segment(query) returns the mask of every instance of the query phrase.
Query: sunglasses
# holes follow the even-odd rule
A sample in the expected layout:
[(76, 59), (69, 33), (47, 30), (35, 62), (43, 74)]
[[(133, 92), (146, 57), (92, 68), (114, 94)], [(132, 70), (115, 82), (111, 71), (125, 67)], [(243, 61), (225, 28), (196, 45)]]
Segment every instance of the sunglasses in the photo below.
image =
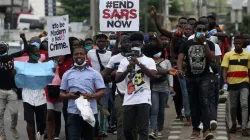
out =
[(202, 32), (200, 31), (206, 32), (208, 30), (205, 28), (197, 28), (197, 32)]

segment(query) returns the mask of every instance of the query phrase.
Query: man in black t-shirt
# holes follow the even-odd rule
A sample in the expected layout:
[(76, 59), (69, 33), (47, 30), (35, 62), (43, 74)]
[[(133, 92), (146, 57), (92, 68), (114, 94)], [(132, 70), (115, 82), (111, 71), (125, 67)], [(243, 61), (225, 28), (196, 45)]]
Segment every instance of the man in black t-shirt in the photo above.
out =
[[(8, 55), (8, 46), (9, 45), (4, 42), (0, 42), (0, 90), (0, 139), (6, 139), (6, 137), (4, 127), (4, 113), (8, 102), (9, 111), (10, 109), (11, 119), (11, 123), (10, 130), (12, 133), (14, 138), (17, 139), (19, 138), (19, 135), (16, 129), (18, 118), (17, 98), (18, 99), (16, 92), (16, 87), (13, 74), (14, 62), (13, 62), (15, 57), (21, 57), (24, 53), (24, 51), (22, 51)], [(21, 35), (22, 39), (25, 35)], [(26, 43), (24, 46), (25, 46), (26, 49)]]
[(185, 61), (187, 65), (186, 78), (187, 76), (187, 86), (190, 99), (191, 116), (192, 118), (193, 132), (191, 136), (192, 139), (198, 138), (200, 134), (199, 124), (202, 120), (204, 126), (203, 131), (203, 135), (206, 140), (213, 139), (213, 135), (210, 131), (210, 112), (209, 107), (210, 103), (215, 101), (215, 97), (214, 92), (209, 91), (214, 91), (215, 87), (214, 80), (214, 76), (209, 70), (209, 62), (215, 60), (215, 46), (211, 41), (207, 41), (205, 37), (205, 32), (207, 31), (207, 27), (200, 20), (194, 24), (195, 37), (193, 40), (189, 40), (182, 44), (179, 53), (177, 65), (179, 70), (182, 71), (182, 67), (185, 56)]

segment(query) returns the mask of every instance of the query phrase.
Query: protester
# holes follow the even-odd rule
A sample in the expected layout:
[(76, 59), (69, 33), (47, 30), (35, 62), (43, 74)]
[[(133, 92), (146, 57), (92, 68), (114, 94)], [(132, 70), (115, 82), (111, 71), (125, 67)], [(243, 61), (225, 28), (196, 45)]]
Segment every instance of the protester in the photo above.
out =
[[(70, 37), (69, 39), (70, 49), (71, 53), (63, 57), (62, 56), (62, 61), (60, 65), (59, 63), (59, 75), (61, 79), (63, 75), (67, 70), (68, 70), (73, 67), (74, 62), (72, 57), (72, 53), (74, 49), (74, 48), (79, 47), (79, 41), (78, 39), (74, 37)], [(68, 102), (69, 101), (65, 100), (63, 102), (63, 115), (65, 123), (65, 124), (68, 124), (67, 123), (67, 112)], [(66, 125), (65, 126), (65, 128), (66, 140), (68, 140), (68, 132), (67, 125)]]
[(131, 50), (135, 52), (136, 56), (131, 58), (131, 61), (126, 58), (123, 59), (120, 64), (116, 76), (116, 82), (119, 83), (125, 80), (127, 84), (123, 104), (123, 110), (124, 108), (123, 117), (123, 127), (124, 135), (126, 140), (135, 140), (133, 136), (133, 130), (137, 128), (139, 135), (139, 139), (142, 140), (148, 139), (149, 119), (149, 113), (151, 101), (150, 78), (155, 78), (157, 73), (155, 64), (153, 59), (147, 57), (142, 54), (141, 49), (143, 46), (143, 42), (144, 38), (143, 34), (139, 33), (135, 33), (130, 36), (130, 40), (132, 44), (132, 48)]
[[(22, 56), (27, 48), (27, 46), (25, 43), (24, 47), (26, 49), (19, 52), (8, 55), (8, 44), (4, 42), (0, 42), (0, 78), (0, 91), (1, 95), (0, 106), (0, 140), (2, 140), (6, 139), (6, 136), (4, 126), (4, 113), (7, 106), (8, 105), (11, 117), (11, 122), (10, 131), (11, 131), (14, 138), (17, 139), (19, 138), (19, 134), (17, 130), (16, 129), (18, 118), (17, 99), (16, 87), (13, 74), (12, 72), (14, 67), (13, 66), (13, 62), (15, 57), (19, 57)], [(20, 36), (21, 38), (25, 38), (25, 34), (21, 34)]]
[(165, 113), (165, 107), (166, 101), (168, 98), (168, 94), (170, 93), (174, 93), (173, 84), (173, 76), (169, 75), (167, 75), (171, 69), (172, 67), (170, 61), (166, 59), (161, 58), (162, 53), (161, 51), (155, 54), (154, 53), (154, 58), (153, 58), (155, 62), (158, 74), (157, 73), (157, 78), (151, 80), (152, 88), (151, 99), (152, 97), (152, 105), (151, 109), (150, 122), (152, 130), (152, 131), (149, 135), (149, 137), (152, 139), (156, 139), (158, 136), (159, 138), (163, 137), (162, 131), (163, 129)]
[(68, 100), (68, 114), (67, 118), (68, 132), (69, 140), (74, 140), (81, 139), (83, 133), (83, 139), (89, 140), (93, 140), (96, 132), (94, 127), (93, 127), (85, 121), (83, 119), (80, 115), (80, 112), (75, 103), (75, 99), (76, 99), (80, 96), (84, 96), (84, 98), (89, 100), (91, 109), (92, 109), (96, 121), (98, 120), (97, 115), (98, 111), (97, 110), (97, 103), (96, 101), (105, 95), (105, 87), (104, 82), (99, 72), (88, 66), (85, 61), (86, 54), (84, 48), (74, 48), (73, 53), (74, 67), (73, 67), (63, 75), (62, 81), (60, 89), (62, 90), (60, 94), (62, 99)]
[[(122, 35), (119, 43), (120, 48), (119, 46), (120, 53), (116, 55), (112, 56), (104, 71), (103, 70), (102, 74), (104, 77), (110, 75), (111, 73), (112, 77), (115, 77), (116, 71), (117, 71), (119, 66), (122, 59), (126, 58), (126, 55), (131, 52), (131, 44), (129, 38), (130, 37), (126, 35)], [(116, 84), (117, 83), (112, 83), (116, 86), (114, 87), (115, 91), (115, 106), (114, 104), (116, 114), (117, 124), (117, 140), (124, 140), (123, 127), (123, 109), (122, 105), (124, 96), (124, 92), (122, 91), (125, 91), (126, 84), (125, 80), (121, 82)]]
[[(88, 52), (87, 56), (90, 61), (92, 65), (92, 68), (99, 72), (103, 71), (108, 63), (111, 57), (111, 51), (106, 50), (107, 44), (107, 36), (104, 34), (100, 34), (96, 35), (96, 42), (98, 47), (97, 49), (93, 49)], [(101, 98), (99, 103), (107, 109), (110, 107), (108, 105), (109, 101), (112, 101), (113, 103), (112, 96), (110, 93), (110, 89), (109, 82), (111, 82), (109, 79), (105, 80), (106, 90), (105, 97)], [(107, 131), (107, 117), (103, 114), (105, 113), (101, 112), (100, 117), (100, 127), (101, 135), (105, 137), (107, 137), (108, 136)]]
[[(208, 92), (213, 91), (215, 85), (214, 83), (214, 78), (213, 74), (209, 72), (209, 61), (215, 60), (214, 49), (215, 51), (214, 44), (211, 42), (206, 40), (205, 36), (205, 32), (207, 31), (206, 25), (204, 25), (202, 21), (198, 21), (194, 26), (195, 38), (183, 43), (181, 47), (179, 52), (178, 61), (177, 65), (179, 70), (182, 71), (183, 69), (182, 64), (183, 66), (184, 57), (186, 58), (185, 61), (187, 65), (187, 70), (185, 75), (187, 76), (187, 87), (190, 99), (190, 103), (191, 113), (192, 120), (193, 132), (191, 136), (192, 139), (198, 138), (200, 134), (200, 129), (198, 128), (201, 121), (202, 120), (204, 126), (203, 131), (203, 136), (205, 140), (212, 139), (214, 137), (210, 130), (210, 112), (209, 108), (210, 102), (214, 102), (214, 92)], [(202, 117), (200, 116), (202, 111)], [(184, 73), (181, 74), (184, 75)]]
[[(27, 130), (28, 136), (30, 140), (34, 140), (35, 138), (35, 136), (37, 136), (37, 139), (40, 140), (42, 139), (45, 131), (46, 123), (46, 102), (45, 93), (44, 89), (37, 89), (23, 88), (22, 93), (23, 102), (24, 110), (24, 118), (27, 123)], [(29, 59), (27, 63), (31, 63), (34, 64), (39, 63), (38, 61), (40, 58), (40, 54), (39, 47), (35, 45), (29, 45), (27, 50), (28, 56), (29, 54)], [(34, 135), (35, 133), (35, 122), (37, 125), (37, 135)]]
[[(242, 47), (244, 43), (243, 37), (241, 36), (236, 36), (234, 40), (235, 50), (227, 53), (225, 55), (222, 62), (223, 72), (224, 84), (228, 84), (228, 88), (229, 92), (231, 116), (232, 122), (232, 126), (229, 132), (232, 133), (236, 133), (237, 129), (236, 128), (237, 124), (236, 123), (236, 116), (238, 104), (238, 98), (240, 98), (240, 102), (242, 111), (242, 136), (247, 137), (249, 137), (249, 134), (246, 129), (247, 128), (248, 118), (248, 107), (249, 85), (249, 80), (250, 58), (250, 54), (247, 52), (243, 51)], [(236, 74), (242, 76), (236, 76)]]

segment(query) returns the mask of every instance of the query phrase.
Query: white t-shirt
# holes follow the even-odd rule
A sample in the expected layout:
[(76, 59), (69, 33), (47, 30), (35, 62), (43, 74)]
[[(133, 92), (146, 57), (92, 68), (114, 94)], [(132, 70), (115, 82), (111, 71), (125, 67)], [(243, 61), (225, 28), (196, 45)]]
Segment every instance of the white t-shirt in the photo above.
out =
[(46, 99), (45, 93), (44, 89), (36, 90), (29, 89), (27, 88), (23, 88), (22, 91), (22, 96), (23, 102), (25, 102), (33, 106), (39, 106), (47, 103)]
[[(127, 58), (120, 54), (119, 52), (119, 54), (112, 56), (109, 62), (106, 67), (107, 68), (113, 69), (117, 69), (119, 66), (122, 59)], [(120, 92), (120, 93), (124, 94), (125, 89), (127, 85), (126, 84), (126, 80), (124, 80), (121, 82), (116, 84), (117, 88)], [(115, 95), (119, 94), (118, 93), (117, 90), (116, 89)]]
[[(99, 72), (101, 71), (100, 68), (101, 70), (100, 66), (96, 53), (96, 49), (93, 49), (89, 51), (87, 55), (88, 58), (91, 62), (92, 68)], [(98, 53), (100, 57), (100, 59), (102, 63), (103, 66), (105, 67), (108, 63), (111, 57), (112, 52), (110, 51), (106, 51), (106, 53), (104, 54)]]
[[(136, 65), (135, 68), (135, 72), (132, 77), (133, 77), (131, 81), (129, 78), (130, 73), (125, 79), (126, 83), (127, 84), (125, 89), (124, 92), (125, 93), (123, 105), (133, 105), (146, 103), (151, 105), (151, 95), (150, 82), (150, 78), (141, 71), (140, 67)], [(146, 67), (151, 70), (156, 70), (156, 66), (154, 60), (151, 58), (144, 56), (141, 57), (136, 59)], [(129, 64), (129, 62), (126, 57), (121, 62), (120, 64), (117, 72), (124, 72)]]
[[(250, 53), (250, 45), (249, 45), (245, 48), (243, 48), (243, 50)], [(235, 50), (234, 46), (232, 49), (233, 50)]]
[(218, 44), (214, 44), (215, 46), (215, 56), (221, 56), (222, 55), (221, 50)]

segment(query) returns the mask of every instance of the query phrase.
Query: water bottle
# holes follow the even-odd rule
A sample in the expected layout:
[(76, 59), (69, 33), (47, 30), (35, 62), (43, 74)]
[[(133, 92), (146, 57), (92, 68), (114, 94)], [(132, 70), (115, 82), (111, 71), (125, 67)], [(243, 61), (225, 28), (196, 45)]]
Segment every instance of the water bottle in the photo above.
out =
[(228, 84), (224, 84), (223, 86), (223, 90), (226, 91), (228, 90)]

